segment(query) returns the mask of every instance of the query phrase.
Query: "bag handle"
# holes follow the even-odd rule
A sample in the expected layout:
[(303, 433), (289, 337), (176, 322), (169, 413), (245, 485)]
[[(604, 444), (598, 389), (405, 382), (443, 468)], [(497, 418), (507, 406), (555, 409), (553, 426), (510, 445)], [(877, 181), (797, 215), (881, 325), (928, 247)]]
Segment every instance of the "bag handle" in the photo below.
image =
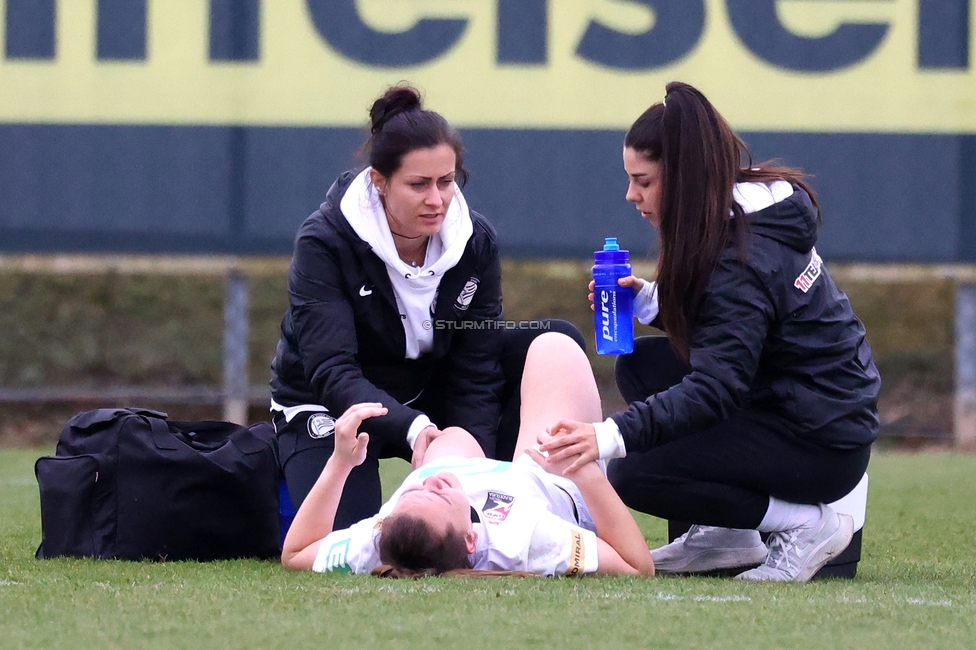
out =
[[(229, 441), (245, 454), (251, 454), (263, 452), (268, 445), (261, 440), (245, 427), (228, 422), (216, 421), (166, 421), (150, 417), (149, 421), (152, 428), (154, 441), (158, 449), (174, 450), (178, 449), (180, 442), (198, 451), (210, 450), (215, 449), (204, 444), (193, 446), (191, 436), (181, 436), (172, 432), (170, 426), (174, 427), (182, 432), (190, 432), (211, 430), (223, 427), (235, 427), (225, 439)], [(186, 442), (181, 438), (189, 438), (192, 442)]]
[(168, 422), (166, 420), (151, 416), (146, 416), (151, 428), (155, 445), (158, 449), (173, 450), (177, 450), (179, 446), (175, 438), (170, 431)]
[(76, 414), (67, 422), (67, 426), (73, 427), (80, 430), (86, 430), (96, 426), (100, 427), (124, 417), (135, 415), (150, 418), (160, 418), (164, 420), (169, 416), (164, 412), (141, 408), (106, 408), (87, 411)]

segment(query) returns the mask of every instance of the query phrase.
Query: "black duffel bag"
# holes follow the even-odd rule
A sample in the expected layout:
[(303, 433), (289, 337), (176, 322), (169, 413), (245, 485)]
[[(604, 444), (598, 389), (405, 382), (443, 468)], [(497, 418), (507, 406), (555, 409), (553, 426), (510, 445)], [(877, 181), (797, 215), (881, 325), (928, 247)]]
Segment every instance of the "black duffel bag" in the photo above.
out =
[(264, 423), (247, 428), (232, 423), (215, 421), (187, 422), (167, 421), (167, 414), (145, 409), (99, 409), (74, 415), (61, 433), (55, 456), (39, 458), (34, 467), (40, 490), (42, 542), (37, 552), (38, 559), (60, 556), (92, 557), (105, 559), (210, 560), (247, 557), (270, 558), (279, 555), (278, 468), (273, 428)]

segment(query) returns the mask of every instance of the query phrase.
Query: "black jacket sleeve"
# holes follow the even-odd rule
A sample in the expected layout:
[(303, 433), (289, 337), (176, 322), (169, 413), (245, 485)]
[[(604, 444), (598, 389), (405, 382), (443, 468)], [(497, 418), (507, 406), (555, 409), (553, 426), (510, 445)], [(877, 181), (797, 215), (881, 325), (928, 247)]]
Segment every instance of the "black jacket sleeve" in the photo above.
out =
[(340, 280), (342, 273), (337, 259), (321, 241), (311, 236), (303, 236), (297, 242), (288, 281), (293, 327), (307, 379), (314, 394), (337, 417), (355, 403), (380, 402), (390, 410), (386, 416), (369, 420), (362, 428), (383, 441), (404, 440), (409, 426), (421, 412), (403, 405), (365, 378), (357, 358), (358, 344), (352, 306)]
[(715, 425), (743, 407), (756, 373), (768, 329), (775, 318), (774, 301), (756, 272), (733, 255), (721, 258), (711, 276), (701, 308), (691, 331), (690, 350), (691, 372), (678, 384), (641, 402), (633, 402), (628, 409), (612, 416), (619, 428), (628, 452), (640, 452)]
[(493, 457), (495, 449), (495, 436), (500, 415), (500, 396), (503, 383), (503, 376), (500, 362), (502, 333), (498, 326), (502, 314), (501, 273), (498, 251), (493, 236), (484, 238), (482, 249), (478, 254), (479, 263), (477, 270), (480, 280), (471, 303), (457, 324), (463, 328), (454, 332), (451, 347), (442, 365), (445, 406), (445, 423), (437, 422), (439, 426), (454, 425), (464, 428), (476, 438), (488, 457)]

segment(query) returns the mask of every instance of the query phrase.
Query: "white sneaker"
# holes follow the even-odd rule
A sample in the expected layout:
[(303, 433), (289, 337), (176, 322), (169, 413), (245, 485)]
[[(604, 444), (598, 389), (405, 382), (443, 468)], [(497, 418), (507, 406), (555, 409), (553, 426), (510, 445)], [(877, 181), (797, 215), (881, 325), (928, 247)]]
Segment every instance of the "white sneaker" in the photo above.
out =
[(827, 505), (821, 505), (821, 517), (813, 526), (772, 533), (768, 539), (770, 550), (768, 558), (761, 566), (737, 575), (736, 579), (758, 581), (795, 582), (805, 582), (810, 580), (820, 568), (839, 555), (846, 549), (853, 536), (853, 519), (848, 515), (839, 515)]
[(697, 525), (692, 525), (688, 531), (669, 544), (651, 551), (656, 570), (661, 573), (701, 573), (723, 569), (740, 568), (759, 564), (766, 559), (768, 552), (757, 531)]

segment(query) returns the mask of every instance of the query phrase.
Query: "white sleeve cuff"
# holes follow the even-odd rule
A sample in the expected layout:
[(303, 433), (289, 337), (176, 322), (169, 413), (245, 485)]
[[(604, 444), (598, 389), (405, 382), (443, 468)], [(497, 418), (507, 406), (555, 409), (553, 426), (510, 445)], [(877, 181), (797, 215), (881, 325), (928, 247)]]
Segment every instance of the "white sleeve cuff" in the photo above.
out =
[(420, 414), (411, 424), (406, 435), (406, 440), (411, 450), (414, 448), (416, 440), (422, 430), (429, 426), (433, 426), (432, 422), (426, 414)]
[(596, 533), (584, 529), (579, 531), (582, 537), (585, 551), (583, 557), (583, 563), (582, 574), (588, 574), (595, 573), (599, 568), (599, 548)]
[(659, 310), (657, 287), (656, 282), (652, 281), (645, 281), (641, 290), (635, 295), (634, 302), (634, 315), (641, 324), (648, 325), (658, 316)]
[(621, 458), (626, 457), (626, 450), (623, 438), (615, 421), (611, 418), (607, 418), (604, 422), (594, 423), (594, 429), (595, 429), (600, 459)]

